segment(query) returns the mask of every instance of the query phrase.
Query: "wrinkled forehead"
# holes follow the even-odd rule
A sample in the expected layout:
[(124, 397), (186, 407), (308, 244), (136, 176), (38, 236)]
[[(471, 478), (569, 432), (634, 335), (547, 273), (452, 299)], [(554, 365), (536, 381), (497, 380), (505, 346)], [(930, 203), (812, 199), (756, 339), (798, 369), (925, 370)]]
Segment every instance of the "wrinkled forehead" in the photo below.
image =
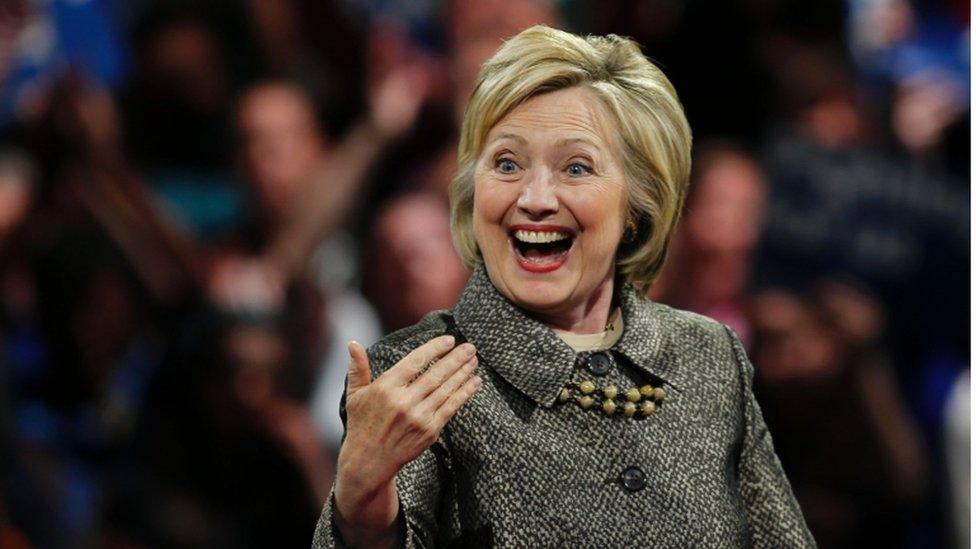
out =
[(593, 147), (606, 154), (616, 156), (620, 153), (615, 120), (608, 107), (595, 91), (585, 86), (575, 86), (556, 90), (537, 92), (515, 107), (489, 130), (485, 139), (482, 152), (493, 144), (507, 140), (535, 146), (560, 146), (579, 144)]

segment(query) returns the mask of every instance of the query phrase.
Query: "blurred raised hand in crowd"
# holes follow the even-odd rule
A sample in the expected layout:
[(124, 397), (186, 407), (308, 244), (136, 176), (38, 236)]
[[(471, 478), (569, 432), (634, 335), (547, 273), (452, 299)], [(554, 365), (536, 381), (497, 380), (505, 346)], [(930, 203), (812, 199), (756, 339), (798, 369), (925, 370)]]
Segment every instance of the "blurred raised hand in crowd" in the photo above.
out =
[(452, 307), (469, 274), (452, 248), (447, 197), (461, 116), (481, 64), (508, 37), (538, 22), (578, 32), (633, 36), (674, 81), (696, 135), (692, 183), (666, 268), (649, 297), (714, 317), (737, 331), (756, 367), (756, 391), (785, 468), (820, 547), (967, 547), (969, 542), (969, 290), (969, 4), (904, 0), (677, 2), (665, 0), (224, 1), (13, 0), (0, 3), (0, 472), (0, 547), (307, 547), (330, 486), (343, 431), (338, 413), (351, 339), (366, 345), (436, 309)]

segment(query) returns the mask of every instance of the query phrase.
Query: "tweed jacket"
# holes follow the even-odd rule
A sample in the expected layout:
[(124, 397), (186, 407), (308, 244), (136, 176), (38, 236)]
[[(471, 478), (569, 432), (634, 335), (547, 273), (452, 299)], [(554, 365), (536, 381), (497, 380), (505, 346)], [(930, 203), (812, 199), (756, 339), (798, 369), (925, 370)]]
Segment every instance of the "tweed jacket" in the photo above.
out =
[[(618, 279), (616, 296), (624, 318), (624, 333), (609, 351), (576, 353), (550, 330), (498, 293), (482, 267), (476, 269), (453, 311), (432, 312), (417, 324), (389, 335), (367, 350), (374, 376), (381, 374), (418, 345), (447, 332), (476, 346), (483, 386), (446, 426), (437, 442), (398, 473), (396, 484), (401, 506), (401, 533), (405, 547), (625, 547), (650, 545), (664, 547), (815, 547), (814, 543), (781, 466), (752, 390), (753, 369), (739, 340), (729, 327), (706, 317), (650, 301), (629, 284)], [(626, 388), (659, 387), (655, 404), (653, 413), (625, 415)], [(340, 547), (332, 521), (333, 497), (328, 498), (312, 541), (315, 547)], [(616, 399), (607, 399), (603, 389), (611, 385), (618, 388)], [(596, 388), (588, 396), (579, 386), (587, 380)], [(581, 403), (585, 395), (594, 399), (586, 410)]]

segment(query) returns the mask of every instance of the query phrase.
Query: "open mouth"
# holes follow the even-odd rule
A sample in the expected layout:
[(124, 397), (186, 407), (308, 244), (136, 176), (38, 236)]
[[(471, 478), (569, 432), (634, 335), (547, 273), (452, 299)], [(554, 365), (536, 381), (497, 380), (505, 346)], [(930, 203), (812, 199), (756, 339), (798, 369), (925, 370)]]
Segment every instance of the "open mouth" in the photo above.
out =
[(515, 226), (510, 232), (510, 238), (520, 266), (532, 272), (547, 272), (556, 269), (564, 263), (575, 239), (574, 234), (566, 228), (560, 227), (537, 227)]

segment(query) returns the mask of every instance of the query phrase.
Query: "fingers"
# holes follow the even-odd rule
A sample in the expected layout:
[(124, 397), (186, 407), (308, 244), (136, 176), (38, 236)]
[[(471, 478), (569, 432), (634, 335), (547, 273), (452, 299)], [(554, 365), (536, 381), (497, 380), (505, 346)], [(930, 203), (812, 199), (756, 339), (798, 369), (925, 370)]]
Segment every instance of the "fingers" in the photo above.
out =
[(435, 422), (438, 428), (442, 428), (455, 414), (481, 387), (482, 381), (480, 377), (474, 376), (467, 380), (460, 388), (453, 392), (435, 412)]
[(431, 340), (415, 349), (385, 373), (383, 377), (396, 385), (403, 386), (407, 385), (434, 360), (440, 358), (449, 352), (454, 346), (454, 338), (450, 336), (441, 336)]
[(475, 347), (469, 343), (465, 343), (456, 347), (429, 368), (418, 378), (411, 383), (410, 387), (417, 399), (423, 399), (436, 390), (450, 378), (475, 355)]
[(477, 356), (472, 355), (461, 367), (454, 369), (452, 373), (429, 394), (420, 405), (431, 413), (436, 412), (443, 404), (446, 400), (467, 382), (474, 372), (477, 366), (478, 362)]
[(350, 362), (347, 380), (347, 392), (351, 393), (358, 389), (369, 385), (371, 381), (370, 367), (367, 355), (364, 348), (357, 342), (353, 341), (348, 344), (348, 351), (350, 355)]

